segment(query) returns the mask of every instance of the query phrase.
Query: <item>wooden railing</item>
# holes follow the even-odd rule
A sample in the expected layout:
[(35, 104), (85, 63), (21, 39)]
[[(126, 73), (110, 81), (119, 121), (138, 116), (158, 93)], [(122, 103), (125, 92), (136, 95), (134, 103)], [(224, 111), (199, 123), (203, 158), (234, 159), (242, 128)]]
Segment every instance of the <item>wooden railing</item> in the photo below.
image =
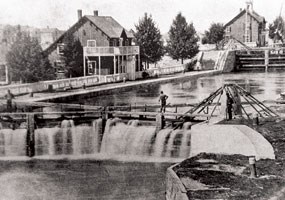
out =
[(86, 56), (90, 56), (107, 55), (138, 55), (139, 53), (139, 46), (121, 46), (119, 47), (84, 47), (84, 52)]
[(39, 92), (51, 89), (55, 90), (59, 89), (72, 88), (78, 88), (84, 86), (82, 85), (89, 86), (95, 85), (100, 83), (100, 80), (98, 75), (93, 75), (95, 76), (80, 77), (76, 78), (64, 79), (48, 81), (43, 81), (34, 83), (22, 84), (12, 85), (8, 85), (0, 87), (0, 96), (4, 96), (6, 93), (8, 89), (14, 94), (16, 95), (20, 94), (24, 94), (34, 92)]

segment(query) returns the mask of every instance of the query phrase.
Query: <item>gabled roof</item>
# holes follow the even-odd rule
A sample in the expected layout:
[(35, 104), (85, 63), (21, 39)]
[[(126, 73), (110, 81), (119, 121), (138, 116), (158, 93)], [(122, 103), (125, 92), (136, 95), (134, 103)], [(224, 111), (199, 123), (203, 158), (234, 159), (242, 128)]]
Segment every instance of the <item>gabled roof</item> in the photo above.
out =
[(133, 33), (130, 32), (125, 29), (115, 20), (110, 16), (96, 16), (86, 15), (79, 20), (71, 27), (64, 33), (53, 43), (45, 50), (45, 52), (49, 52), (54, 50), (57, 46), (57, 43), (61, 42), (66, 35), (69, 34), (73, 33), (79, 29), (86, 21), (90, 21), (93, 24), (105, 34), (110, 38), (120, 38), (123, 33), (125, 32), (128, 38), (132, 38), (134, 37)]
[(129, 37), (133, 37), (133, 34), (124, 29), (119, 23), (110, 16), (94, 16), (86, 15), (88, 16), (84, 16), (89, 20), (95, 25), (102, 30), (105, 34), (111, 38), (117, 38), (121, 37), (122, 32), (125, 31), (128, 38)]
[[(250, 12), (249, 10), (248, 14), (252, 16), (258, 23), (263, 23), (263, 22), (265, 23), (266, 22), (264, 17), (260, 16), (259, 14), (254, 11)], [(224, 27), (228, 26), (233, 23), (239, 18), (246, 13), (246, 9), (243, 10), (236, 16), (234, 18), (224, 25)]]

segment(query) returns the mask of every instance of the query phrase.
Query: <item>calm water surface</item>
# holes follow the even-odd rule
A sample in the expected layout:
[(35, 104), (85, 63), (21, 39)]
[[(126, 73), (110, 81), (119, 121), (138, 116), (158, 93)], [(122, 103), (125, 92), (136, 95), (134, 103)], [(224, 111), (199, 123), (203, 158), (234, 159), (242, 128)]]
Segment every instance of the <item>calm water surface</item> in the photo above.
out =
[[(44, 160), (22, 161), (0, 161), (0, 199), (10, 200), (11, 199), (82, 199), (165, 199), (165, 175), (167, 167), (172, 163), (152, 163), (124, 162), (105, 160), (106, 161), (84, 160), (75, 160), (71, 161), (63, 159), (64, 160)], [(143, 86), (135, 90), (115, 94), (102, 96), (90, 99), (82, 99), (81, 103), (96, 105), (124, 105), (135, 104), (139, 105), (144, 104), (158, 104), (158, 99), (159, 93), (162, 89), (169, 97), (168, 102), (173, 104), (178, 103), (197, 103), (206, 97), (212, 92), (221, 87), (223, 83), (235, 83), (239, 84), (261, 100), (274, 100), (279, 97), (280, 92), (285, 92), (285, 72), (274, 72), (270, 73), (250, 73), (230, 74), (206, 77), (179, 83), (179, 82), (164, 84), (160, 84), (149, 86)]]
[(201, 78), (187, 81), (185, 82), (176, 82), (164, 84), (159, 84), (148, 86), (142, 86), (138, 89), (126, 92), (121, 92), (116, 94), (108, 95), (87, 99), (82, 99), (80, 103), (103, 106), (112, 105), (124, 105), (135, 104), (139, 105), (150, 104), (158, 104), (158, 99), (160, 91), (163, 90), (169, 97), (168, 102), (172, 104), (179, 103), (198, 103), (220, 87), (221, 87), (223, 83), (236, 83), (243, 87), (260, 100), (276, 100), (279, 96), (280, 92), (285, 92), (285, 72), (271, 72), (267, 73), (261, 72), (256, 73), (242, 73), (234, 74), (234, 73)]

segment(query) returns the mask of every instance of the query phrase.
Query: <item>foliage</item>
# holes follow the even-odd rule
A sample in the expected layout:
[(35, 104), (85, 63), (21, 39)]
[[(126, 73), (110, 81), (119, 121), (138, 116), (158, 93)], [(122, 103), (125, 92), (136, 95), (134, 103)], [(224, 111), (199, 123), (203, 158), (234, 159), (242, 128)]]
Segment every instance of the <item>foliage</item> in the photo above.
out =
[(80, 41), (71, 34), (67, 34), (63, 41), (64, 45), (63, 55), (63, 59), (67, 70), (67, 76), (70, 77), (76, 77), (83, 76), (84, 72), (83, 74), (83, 48)]
[(145, 71), (143, 71), (142, 74), (142, 78), (145, 79), (149, 77), (149, 73)]
[(275, 41), (273, 42), (281, 41), (283, 44), (283, 40), (285, 32), (285, 24), (284, 19), (280, 16), (276, 18), (273, 22), (274, 23), (269, 24), (269, 37)]
[(180, 12), (173, 21), (173, 22), (169, 31), (169, 38), (167, 47), (167, 51), (172, 58), (175, 59), (181, 59), (181, 63), (183, 64), (183, 60), (188, 58), (192, 58), (193, 57), (199, 52), (197, 43), (198, 41), (198, 37), (196, 33), (195, 29), (192, 23), (188, 24), (187, 23), (185, 17), (184, 18)]
[(13, 44), (13, 43), (15, 40), (17, 36), (17, 32), (20, 31), (20, 27), (19, 25), (16, 27), (17, 26), (5, 25), (3, 29), (2, 42), (5, 43), (9, 44)]
[(20, 31), (19, 29), (16, 36), (15, 41), (11, 46), (10, 50), (6, 56), (7, 65), (9, 69), (10, 75), (12, 80), (17, 81), (22, 81), (26, 83), (30, 82), (34, 82), (51, 79), (54, 77), (54, 71), (49, 62), (48, 57), (44, 54), (40, 45), (37, 39), (33, 38), (28, 34)]
[(139, 23), (134, 27), (136, 27), (135, 40), (138, 46), (140, 46), (140, 54), (142, 62), (145, 62), (148, 68), (149, 63), (155, 63), (162, 59), (161, 58), (164, 54), (164, 50), (163, 46), (162, 37), (160, 31), (153, 20), (151, 14), (149, 17), (147, 13), (146, 12), (143, 18), (139, 20)]
[(192, 60), (188, 63), (186, 64), (185, 68), (185, 72), (192, 71), (193, 71), (195, 66), (197, 62), (197, 61), (198, 60), (194, 59)]
[(205, 35), (202, 39), (202, 44), (216, 44), (216, 48), (218, 49), (218, 46), (219, 42), (223, 40), (225, 32), (223, 24), (219, 23), (212, 23), (209, 29), (209, 31), (205, 31)]

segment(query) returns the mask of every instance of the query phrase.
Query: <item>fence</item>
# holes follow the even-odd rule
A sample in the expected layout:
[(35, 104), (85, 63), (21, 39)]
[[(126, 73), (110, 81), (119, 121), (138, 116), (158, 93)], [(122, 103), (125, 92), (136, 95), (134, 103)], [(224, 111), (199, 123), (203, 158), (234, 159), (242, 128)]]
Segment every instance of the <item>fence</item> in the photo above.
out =
[[(129, 78), (127, 73), (120, 73), (122, 74), (106, 75), (96, 75), (84, 77), (73, 78), (56, 80), (48, 81), (43, 81), (34, 83), (22, 84), (12, 85), (8, 85), (0, 87), (0, 96), (4, 96), (7, 92), (8, 89), (15, 95), (31, 93), (32, 92), (37, 92), (46, 91), (50, 89), (57, 90), (71, 88), (79, 88), (83, 86), (83, 85), (88, 86), (94, 86), (99, 84), (106, 83), (120, 82), (126, 80)], [(185, 68), (185, 65), (180, 65), (178, 66), (165, 67), (150, 69), (148, 69), (147, 72), (151, 77), (158, 75), (162, 75), (171, 74), (179, 72), (183, 72)], [(135, 79), (142, 78), (142, 72), (140, 71), (135, 73)]]

